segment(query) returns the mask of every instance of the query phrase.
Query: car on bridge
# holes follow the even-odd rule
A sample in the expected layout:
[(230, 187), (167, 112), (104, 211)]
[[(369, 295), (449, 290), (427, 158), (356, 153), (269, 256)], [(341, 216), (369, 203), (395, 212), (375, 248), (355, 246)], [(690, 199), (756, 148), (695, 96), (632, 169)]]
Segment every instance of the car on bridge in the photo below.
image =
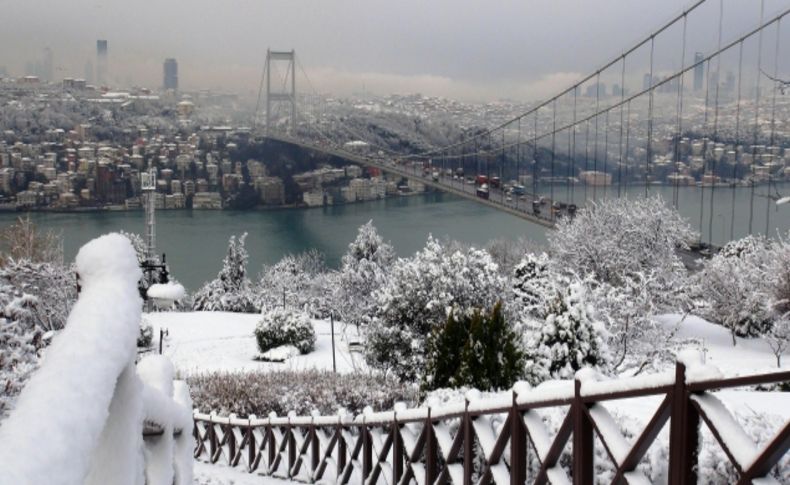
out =
[(482, 184), (477, 188), (476, 193), (477, 197), (485, 199), (489, 199), (489, 188), (487, 184)]

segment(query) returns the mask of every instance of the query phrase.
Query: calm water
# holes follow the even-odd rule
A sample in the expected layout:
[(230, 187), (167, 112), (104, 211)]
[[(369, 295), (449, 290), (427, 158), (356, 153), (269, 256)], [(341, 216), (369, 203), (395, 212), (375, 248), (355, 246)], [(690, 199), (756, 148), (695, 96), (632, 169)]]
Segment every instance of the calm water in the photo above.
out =
[[(165, 251), (174, 276), (191, 289), (196, 289), (203, 282), (214, 277), (219, 269), (230, 235), (248, 232), (247, 246), (250, 253), (249, 273), (254, 277), (263, 265), (274, 263), (286, 254), (317, 248), (325, 254), (330, 265), (336, 265), (355, 235), (358, 227), (372, 219), (384, 238), (391, 241), (399, 255), (409, 255), (422, 248), (429, 233), (439, 237), (445, 236), (468, 243), (481, 245), (497, 237), (513, 239), (524, 236), (542, 244), (546, 239), (546, 229), (470, 201), (445, 194), (436, 193), (373, 202), (323, 208), (246, 212), (218, 211), (161, 211), (157, 213), (157, 244), (159, 251)], [(96, 236), (121, 229), (143, 233), (143, 211), (136, 212), (70, 213), (34, 213), (30, 215), (38, 225), (63, 233), (65, 257), (72, 261), (80, 246)], [(769, 207), (769, 233), (790, 230), (790, 205), (776, 206), (763, 197), (754, 197), (753, 232), (766, 232), (766, 207)], [(719, 244), (729, 238), (733, 190), (718, 188), (714, 190), (713, 242)], [(679, 193), (680, 210), (691, 222), (694, 229), (699, 230), (701, 188), (682, 188)], [(749, 204), (749, 188), (735, 190), (735, 238), (748, 234)], [(708, 240), (710, 189), (704, 189), (703, 240)], [(673, 188), (669, 187), (651, 187), (651, 192), (659, 192), (671, 204)], [(18, 216), (14, 213), (0, 213), (0, 226), (8, 225)], [(554, 186), (556, 199), (563, 199), (568, 195), (565, 187)], [(575, 187), (574, 196), (577, 203), (584, 199), (584, 188)], [(595, 193), (588, 187), (587, 198), (604, 197), (601, 187)], [(790, 183), (777, 187), (782, 196), (790, 194)], [(644, 187), (635, 187), (628, 190), (635, 196), (644, 195)], [(605, 194), (610, 196), (617, 191), (610, 188)], [(757, 188), (757, 193), (764, 193), (766, 188)]]

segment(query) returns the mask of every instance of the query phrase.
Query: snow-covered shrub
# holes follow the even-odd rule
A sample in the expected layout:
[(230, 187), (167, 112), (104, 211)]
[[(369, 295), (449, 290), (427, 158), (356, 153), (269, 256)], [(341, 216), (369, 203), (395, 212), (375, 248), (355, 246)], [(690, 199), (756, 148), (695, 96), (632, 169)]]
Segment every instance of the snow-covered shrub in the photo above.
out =
[(62, 241), (60, 236), (51, 231), (39, 231), (29, 216), (19, 217), (16, 222), (0, 230), (0, 263), (4, 263), (9, 259), (30, 261), (35, 262), (62, 263), (63, 259), (62, 248)]
[(685, 274), (685, 269), (677, 252), (677, 248), (688, 248), (688, 243), (696, 237), (689, 224), (677, 211), (666, 205), (660, 196), (634, 199), (625, 198), (607, 199), (585, 207), (572, 219), (561, 219), (557, 225), (557, 230), (549, 235), (550, 251), (559, 268), (578, 275), (591, 276), (598, 282), (619, 285), (626, 276), (651, 270), (667, 272), (667, 282)]
[(38, 367), (38, 344), (41, 340), (41, 330), (16, 321), (0, 318), (0, 419), (5, 417), (12, 408), (17, 396), (32, 373)]
[(435, 326), (443, 324), (451, 312), (458, 316), (470, 315), (476, 310), (488, 308), (501, 298), (507, 286), (507, 279), (500, 274), (497, 266), (486, 251), (473, 248), (466, 250), (453, 250), (430, 236), (425, 248), (409, 259), (399, 259), (393, 264), (387, 284), (375, 292), (376, 312), (367, 332), (366, 359), (372, 367), (391, 372), (402, 380), (416, 380), (423, 374), (425, 367), (425, 345), (427, 337)]
[(35, 262), (24, 260), (9, 260), (0, 269), (0, 283), (3, 289), (0, 293), (0, 308), (7, 308), (7, 312), (21, 312), (11, 317), (13, 319), (23, 319), (28, 326), (34, 325), (46, 331), (62, 329), (77, 296), (77, 278), (71, 269), (58, 264), (45, 262)]
[(236, 373), (212, 373), (189, 377), (188, 381), (195, 407), (205, 412), (213, 411), (225, 415), (233, 413), (243, 417), (253, 414), (266, 417), (271, 411), (284, 416), (291, 410), (300, 415), (309, 415), (314, 409), (324, 415), (333, 415), (341, 408), (353, 413), (360, 413), (367, 405), (378, 410), (391, 410), (395, 402), (402, 401), (411, 406), (416, 404), (417, 394), (415, 387), (378, 374), (363, 373), (351, 374), (336, 374), (330, 371), (314, 370), (290, 371), (267, 371)]
[(153, 341), (153, 327), (145, 318), (141, 319), (139, 333), (137, 339), (137, 348), (149, 348)]
[(782, 237), (775, 243), (769, 269), (769, 273), (771, 280), (771, 286), (770, 290), (772, 299), (771, 304), (773, 311), (778, 315), (783, 315), (790, 312), (790, 230), (786, 235)]
[(280, 307), (276, 307), (263, 312), (261, 321), (257, 325), (254, 332), (259, 351), (263, 353), (280, 346), (291, 345), (295, 347), (303, 354), (311, 352), (314, 348), (316, 337), (312, 323), (308, 315), (298, 310)]
[(494, 390), (510, 388), (524, 372), (524, 356), (522, 352), (519, 337), (505, 319), (500, 301), (491, 311), (486, 313), (476, 310), (472, 315), (456, 316), (451, 314), (444, 325), (435, 327), (428, 341), (426, 370), (423, 379), (423, 389), (468, 386), (483, 390)]
[(497, 238), (487, 243), (485, 248), (502, 272), (509, 275), (516, 266), (524, 259), (525, 255), (541, 252), (545, 250), (531, 240), (523, 236), (515, 240), (503, 238)]
[(527, 316), (523, 324), (525, 334), (526, 368), (527, 380), (534, 384), (550, 379), (572, 379), (577, 370), (587, 366), (598, 367), (605, 366), (609, 360), (604, 328), (600, 321), (596, 320), (589, 305), (586, 286), (580, 281), (564, 277), (557, 277), (552, 282), (553, 286), (544, 311), (545, 319), (539, 320)]
[(770, 329), (772, 315), (769, 303), (771, 278), (769, 272), (772, 255), (770, 248), (771, 243), (763, 237), (747, 236), (746, 238), (725, 245), (722, 251), (705, 262), (700, 272), (695, 275), (696, 283), (703, 305), (698, 310), (704, 317), (729, 329), (735, 342), (735, 336), (746, 337), (758, 336)]
[(248, 258), (248, 254), (245, 246), (246, 232), (237, 239), (234, 235), (230, 237), (227, 255), (223, 261), (223, 266), (216, 279), (206, 283), (193, 297), (193, 311), (222, 311), (248, 313), (255, 312), (255, 307), (250, 289), (250, 282), (246, 275), (246, 266)]
[(298, 308), (317, 318), (323, 318), (332, 307), (332, 293), (331, 289), (335, 287), (334, 273), (327, 271), (322, 254), (314, 249), (297, 255), (287, 255), (275, 264), (271, 266), (264, 266), (255, 289), (255, 300), (257, 308), (270, 308), (276, 306), (288, 306)]
[(342, 259), (342, 266), (339, 272), (335, 306), (339, 315), (344, 322), (354, 325), (361, 326), (369, 323), (374, 307), (373, 292), (380, 288), (386, 283), (390, 267), (394, 260), (395, 256), (392, 246), (384, 241), (377, 232), (371, 221), (360, 227), (356, 238), (349, 246), (348, 250)]
[(544, 253), (536, 255), (530, 253), (523, 257), (515, 268), (513, 278), (513, 296), (517, 304), (522, 308), (518, 310), (536, 318), (544, 318), (543, 312), (546, 306), (545, 300), (551, 289), (551, 283), (552, 273), (548, 256)]

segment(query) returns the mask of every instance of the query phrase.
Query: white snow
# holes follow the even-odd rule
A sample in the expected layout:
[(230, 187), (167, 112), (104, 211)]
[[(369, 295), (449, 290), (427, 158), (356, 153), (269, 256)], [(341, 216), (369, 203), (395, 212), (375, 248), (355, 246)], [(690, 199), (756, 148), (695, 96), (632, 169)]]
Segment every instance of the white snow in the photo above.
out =
[(701, 409), (708, 418), (713, 424), (725, 445), (729, 450), (733, 457), (743, 469), (748, 467), (757, 455), (758, 451), (753, 440), (736, 421), (721, 401), (711, 394), (701, 394), (697, 395), (692, 395), (691, 399), (698, 403)]
[[(135, 252), (129, 240), (119, 234), (109, 234), (93, 240), (81, 248), (76, 259), (76, 268), (80, 278), (81, 293), (69, 316), (65, 329), (53, 339), (41, 366), (21, 392), (15, 409), (0, 428), (0, 454), (3, 458), (3, 465), (0, 469), (0, 483), (63, 484), (83, 484), (88, 476), (100, 478), (115, 475), (113, 483), (126, 484), (140, 483), (131, 471), (140, 457), (128, 451), (135, 443), (127, 443), (98, 455), (94, 454), (96, 445), (127, 429), (141, 407), (134, 399), (122, 400), (136, 379), (127, 371), (136, 354), (136, 340), (142, 305), (136, 285), (141, 275)], [(123, 372), (124, 377), (115, 389)]]
[(269, 350), (259, 355), (259, 360), (262, 360), (272, 362), (284, 362), (288, 359), (300, 355), (299, 349), (292, 345), (283, 345)]
[(174, 301), (182, 299), (185, 294), (184, 286), (178, 283), (169, 282), (164, 284), (160, 283), (154, 284), (149, 287), (147, 291), (147, 296), (150, 298)]
[[(312, 320), (317, 338), (314, 351), (308, 354), (291, 357), (281, 364), (254, 360), (259, 354), (253, 332), (261, 317), (259, 314), (248, 314), (224, 312), (154, 312), (146, 315), (146, 319), (153, 325), (155, 335), (159, 335), (159, 328), (168, 330), (163, 354), (169, 357), (179, 375), (218, 371), (231, 371), (332, 369), (332, 351), (330, 322), (325, 320)], [(336, 360), (338, 372), (349, 372), (368, 369), (361, 354), (349, 352), (348, 341), (358, 340), (355, 328), (335, 323)]]

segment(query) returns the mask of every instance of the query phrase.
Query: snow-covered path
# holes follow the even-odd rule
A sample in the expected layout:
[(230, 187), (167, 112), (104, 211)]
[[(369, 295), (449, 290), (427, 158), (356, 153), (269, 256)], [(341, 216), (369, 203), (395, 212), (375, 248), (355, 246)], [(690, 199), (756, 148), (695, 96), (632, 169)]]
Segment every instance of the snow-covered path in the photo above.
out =
[[(253, 332), (260, 318), (260, 314), (245, 314), (221, 312), (161, 312), (144, 315), (154, 328), (154, 345), (158, 345), (159, 327), (168, 329), (169, 336), (165, 338), (165, 354), (171, 359), (178, 372), (185, 374), (219, 371), (240, 371), (269, 370), (332, 369), (331, 325), (326, 320), (313, 320), (317, 337), (315, 350), (308, 355), (296, 356), (281, 364), (253, 360), (258, 353)], [(336, 359), (338, 372), (348, 372), (366, 368), (362, 357), (357, 353), (349, 352), (348, 339), (355, 339), (356, 329), (336, 323), (335, 328)]]

